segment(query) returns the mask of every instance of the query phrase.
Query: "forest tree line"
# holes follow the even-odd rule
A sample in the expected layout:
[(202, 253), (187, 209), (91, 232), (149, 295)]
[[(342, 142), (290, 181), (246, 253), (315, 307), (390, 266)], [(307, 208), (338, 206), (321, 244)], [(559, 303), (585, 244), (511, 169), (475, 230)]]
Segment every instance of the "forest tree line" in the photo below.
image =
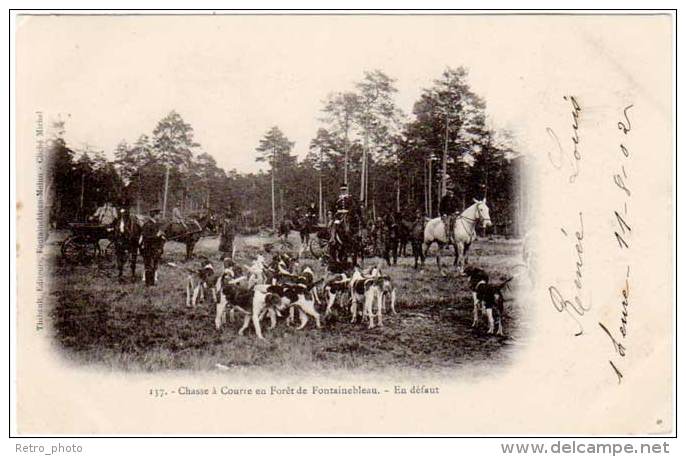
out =
[(367, 72), (352, 90), (330, 93), (322, 104), (320, 126), (300, 161), (295, 153), (295, 143), (277, 126), (269, 127), (253, 151), (244, 151), (265, 165), (266, 170), (254, 173), (244, 173), (219, 167), (214, 157), (203, 150), (195, 137), (193, 127), (175, 111), (168, 113), (151, 132), (142, 134), (132, 143), (121, 140), (108, 160), (104, 153), (87, 146), (76, 148), (64, 142), (66, 123), (56, 120), (48, 149), (46, 190), (49, 202), (49, 216), (53, 227), (84, 220), (106, 201), (144, 213), (153, 208), (164, 208), (168, 215), (175, 206), (185, 215), (208, 211), (233, 214), (245, 226), (271, 226), (292, 215), (295, 208), (315, 204), (324, 223), (342, 184), (347, 183), (353, 196), (358, 197), (367, 217), (379, 217), (391, 212), (414, 213), (418, 210), (428, 216), (436, 216), (440, 198), (450, 186), (465, 209), (476, 198), (487, 198), (494, 224), (503, 232), (518, 232), (513, 224), (524, 217), (522, 196), (516, 187), (522, 161), (511, 134), (488, 127), (485, 101), (468, 85), (466, 68), (446, 68), (430, 87), (423, 90), (410, 115), (401, 112), (395, 101), (395, 80), (379, 70)]

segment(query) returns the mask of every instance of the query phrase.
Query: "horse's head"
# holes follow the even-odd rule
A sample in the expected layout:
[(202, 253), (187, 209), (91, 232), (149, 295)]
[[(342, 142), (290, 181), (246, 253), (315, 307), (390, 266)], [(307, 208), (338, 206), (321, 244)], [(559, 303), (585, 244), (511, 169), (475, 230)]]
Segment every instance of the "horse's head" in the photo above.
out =
[(492, 223), (490, 217), (490, 212), (488, 207), (486, 203), (486, 197), (482, 200), (473, 199), (476, 205), (476, 220), (480, 220), (484, 228), (492, 226)]

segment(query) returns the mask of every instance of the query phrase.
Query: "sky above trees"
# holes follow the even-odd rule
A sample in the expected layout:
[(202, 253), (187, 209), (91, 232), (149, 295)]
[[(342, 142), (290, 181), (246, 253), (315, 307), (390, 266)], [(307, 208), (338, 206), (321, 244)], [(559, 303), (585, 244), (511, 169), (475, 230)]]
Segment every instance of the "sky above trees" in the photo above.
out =
[(46, 79), (43, 110), (49, 115), (60, 114), (66, 122), (67, 142), (75, 149), (87, 144), (111, 157), (119, 141), (136, 142), (138, 132), (148, 132), (173, 108), (193, 127), (204, 152), (211, 154), (222, 168), (248, 172), (267, 168), (266, 163), (255, 162), (255, 147), (266, 130), (276, 124), (295, 144), (293, 151), (302, 160), (321, 126), (322, 104), (330, 93), (353, 90), (365, 71), (379, 69), (396, 80), (395, 104), (409, 118), (415, 102), (448, 65), (469, 67), (469, 84), (486, 100), (490, 124), (518, 132), (508, 105), (517, 94), (504, 94), (513, 84), (502, 84), (503, 78), (517, 79), (517, 65), (510, 65), (507, 49), (515, 43), (494, 43), (469, 34), (449, 17), (420, 19), (332, 17), (328, 18), (298, 17), (282, 18), (268, 16), (243, 18), (173, 18), (143, 23), (140, 18), (114, 17), (79, 22), (77, 17), (45, 23), (55, 38), (55, 48), (42, 46), (43, 54), (35, 56), (48, 68), (40, 76), (61, 82), (55, 87)]

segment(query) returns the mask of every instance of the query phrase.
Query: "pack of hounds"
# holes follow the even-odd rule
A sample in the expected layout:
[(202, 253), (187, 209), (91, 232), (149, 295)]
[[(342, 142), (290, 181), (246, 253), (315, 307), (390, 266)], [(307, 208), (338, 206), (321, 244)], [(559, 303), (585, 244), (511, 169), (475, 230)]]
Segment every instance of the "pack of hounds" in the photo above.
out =
[[(186, 286), (186, 306), (193, 307), (204, 301), (216, 305), (215, 328), (220, 331), (228, 319), (233, 323), (238, 315), (244, 320), (237, 334), (242, 335), (252, 323), (257, 338), (264, 340), (261, 322), (268, 317), (272, 329), (276, 326), (279, 318), (285, 318), (286, 325), (295, 326), (296, 310), (299, 318), (298, 330), (304, 329), (312, 317), (317, 328), (322, 328), (322, 322), (334, 312), (347, 314), (351, 325), (360, 320), (366, 323), (369, 329), (383, 326), (383, 314), (389, 311), (397, 315), (396, 304), (397, 291), (391, 277), (383, 273), (378, 265), (365, 268), (328, 262), (326, 273), (319, 280), (310, 266), (300, 264), (298, 258), (284, 253), (276, 253), (269, 263), (261, 254), (249, 265), (241, 265), (228, 258), (224, 259), (221, 273), (216, 273), (212, 263), (206, 260), (198, 270), (189, 270)], [(503, 335), (504, 300), (502, 290), (510, 280), (497, 285), (489, 283), (488, 273), (478, 268), (468, 266), (463, 272), (468, 276), (474, 302), (473, 327), (478, 325), (480, 315), (485, 315), (488, 322), (488, 333)]]

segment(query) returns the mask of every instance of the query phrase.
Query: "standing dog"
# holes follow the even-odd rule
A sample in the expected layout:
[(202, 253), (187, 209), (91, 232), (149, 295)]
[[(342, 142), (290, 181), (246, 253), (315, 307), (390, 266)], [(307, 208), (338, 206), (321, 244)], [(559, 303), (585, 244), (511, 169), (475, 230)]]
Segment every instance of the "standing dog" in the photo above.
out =
[[(196, 270), (188, 269), (189, 274), (186, 283), (186, 307), (195, 307), (199, 301), (204, 303), (206, 294), (209, 294), (211, 303), (216, 303), (217, 297), (214, 289), (211, 285), (214, 279), (214, 268), (211, 262), (207, 261), (201, 268)], [(174, 264), (170, 263), (170, 265), (175, 266)]]
[(293, 284), (273, 285), (269, 286), (268, 291), (279, 297), (279, 302), (277, 306), (277, 311), (283, 311), (288, 309), (290, 322), (294, 321), (294, 310), (297, 308), (299, 312), (300, 324), (297, 328), (297, 330), (303, 329), (309, 321), (309, 317), (313, 317), (317, 328), (321, 328), (321, 317), (319, 313), (316, 309), (316, 292), (313, 291), (314, 286), (300, 283)]
[(380, 280), (381, 298), (381, 304), (385, 311), (387, 302), (390, 302), (390, 308), (393, 314), (398, 314), (395, 307), (396, 299), (396, 289), (392, 282), (392, 279), (387, 275), (383, 275), (378, 265), (371, 268), (370, 273), (372, 277), (376, 277)]
[(332, 308), (338, 302), (342, 307), (347, 302), (346, 297), (348, 294), (350, 280), (344, 272), (333, 276), (326, 281), (324, 287), (324, 295), (326, 302), (325, 316), (330, 315)]
[[(218, 296), (215, 321), (215, 326), (218, 331), (225, 322), (225, 312), (228, 306), (230, 322), (234, 320), (235, 312), (239, 312), (246, 316), (244, 324), (238, 334), (242, 334), (249, 323), (252, 313), (251, 309), (253, 304), (255, 285), (264, 283), (265, 277), (263, 269), (264, 265), (264, 258), (260, 254), (251, 266), (242, 267), (233, 263), (229, 258), (224, 261), (224, 270), (217, 280), (215, 286)], [(256, 331), (261, 336), (258, 325)]]
[(473, 267), (469, 267), (464, 271), (470, 277), (470, 288), (472, 291), (474, 301), (473, 322), (472, 327), (478, 326), (479, 315), (485, 312), (488, 320), (488, 334), (494, 334), (496, 319), (498, 327), (497, 334), (503, 335), (504, 300), (502, 293), (502, 288), (513, 279), (511, 277), (498, 285), (490, 284), (488, 274), (483, 270)]
[(280, 303), (280, 298), (275, 294), (267, 291), (268, 285), (263, 284), (250, 287), (249, 282), (242, 284), (239, 282), (250, 281), (243, 277), (231, 281), (223, 287), (220, 299), (217, 308), (217, 314), (215, 320), (216, 329), (220, 329), (225, 320), (225, 310), (228, 305), (230, 308), (230, 312), (237, 312), (244, 316), (243, 323), (237, 334), (242, 335), (252, 321), (257, 338), (264, 340), (261, 329), (260, 321), (268, 314), (271, 319), (271, 329), (276, 325), (276, 318), (277, 308)]
[(280, 298), (275, 294), (267, 290), (270, 286), (264, 284), (256, 285), (251, 291), (251, 301), (249, 298), (249, 309), (239, 306), (235, 307), (244, 315), (244, 322), (238, 333), (242, 335), (252, 321), (258, 339), (264, 340), (261, 330), (260, 322), (265, 315), (269, 314), (271, 321), (271, 328), (274, 328), (276, 324), (276, 310), (280, 303)]
[[(378, 276), (369, 277), (363, 275), (359, 268), (356, 268), (350, 281), (351, 307), (351, 312), (352, 316), (351, 323), (355, 323), (358, 315), (357, 307), (361, 302), (363, 305), (363, 317), (369, 319), (369, 329), (374, 328), (374, 317), (376, 317), (379, 326), (383, 326), (382, 313), (382, 284), (383, 280)], [(376, 303), (376, 313), (374, 313), (374, 306)]]

